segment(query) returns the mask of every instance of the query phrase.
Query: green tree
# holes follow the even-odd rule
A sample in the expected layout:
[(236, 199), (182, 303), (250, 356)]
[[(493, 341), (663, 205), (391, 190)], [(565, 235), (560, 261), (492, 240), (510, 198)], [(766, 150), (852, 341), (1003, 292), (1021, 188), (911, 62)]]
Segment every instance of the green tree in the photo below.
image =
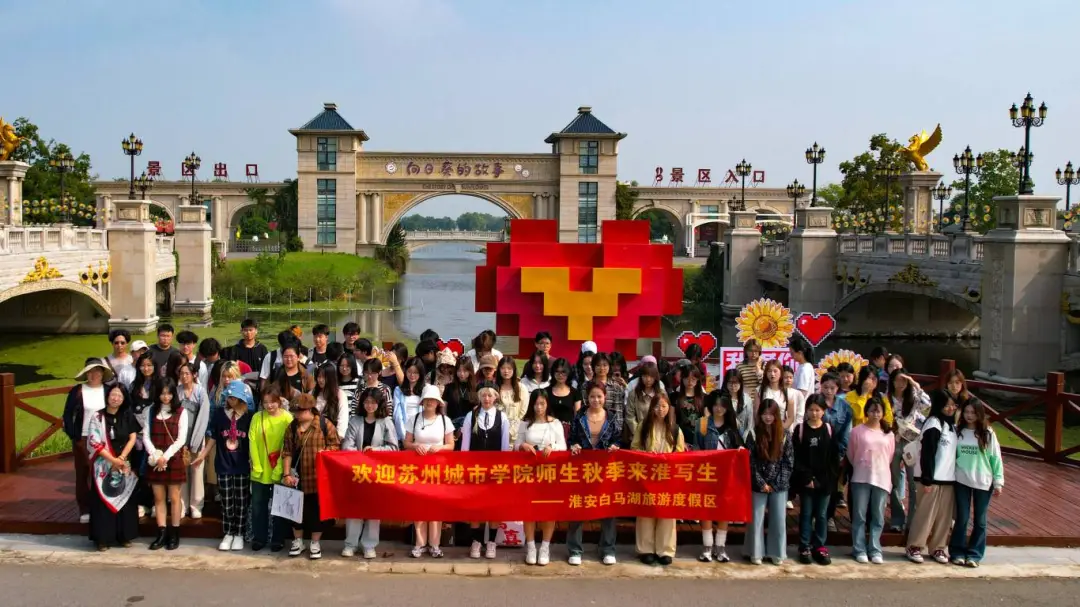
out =
[(253, 187), (244, 189), (248, 199), (255, 203), (255, 205), (251, 212), (267, 222), (277, 219), (277, 212), (275, 202), (266, 187)]
[[(969, 196), (969, 214), (972, 228), (982, 233), (986, 232), (996, 227), (997, 206), (993, 199), (999, 196), (1015, 196), (1018, 192), (1020, 171), (1013, 163), (1013, 152), (1005, 148), (982, 153), (984, 164), (978, 176), (972, 175)], [(954, 193), (950, 208), (946, 209), (945, 217), (947, 225), (959, 222), (962, 216), (965, 197), (965, 183), (962, 176), (951, 183)]]
[(288, 251), (299, 251), (303, 249), (303, 244), (298, 235), (298, 180), (287, 179), (284, 186), (277, 190), (273, 195), (273, 204), (276, 217), (279, 223), (278, 228)]
[(89, 155), (85, 153), (75, 155), (69, 146), (51, 139), (45, 140), (40, 134), (37, 126), (23, 116), (14, 121), (13, 126), (20, 141), (12, 155), (12, 159), (22, 161), (31, 165), (27, 172), (23, 185), (23, 199), (27, 201), (36, 201), (60, 198), (60, 174), (48, 167), (49, 160), (63, 153), (71, 154), (76, 165), (64, 175), (64, 196), (73, 203), (90, 204), (95, 202), (95, 191), (90, 181), (97, 177), (90, 174), (91, 164)]
[(633, 181), (628, 184), (621, 182), (617, 182), (616, 187), (616, 219), (622, 220), (627, 219), (633, 219), (633, 208), (638, 198), (638, 191), (632, 187), (636, 188), (639, 182)]
[(406, 244), (406, 233), (400, 222), (394, 224), (388, 236), (384, 245), (377, 246), (375, 250), (375, 257), (384, 263), (400, 275), (405, 273), (409, 257), (409, 253)]
[[(898, 227), (896, 219), (896, 209), (902, 208), (903, 192), (894, 178), (890, 184), (886, 210), (886, 180), (877, 174), (879, 168), (889, 166), (898, 168), (902, 173), (912, 169), (912, 163), (898, 152), (903, 146), (882, 132), (870, 137), (868, 150), (851, 159), (840, 163), (839, 168), (844, 177), (841, 184), (844, 193), (835, 203), (834, 219), (839, 226), (845, 221), (854, 223), (854, 227), (860, 231), (877, 231), (888, 218), (894, 228)], [(819, 188), (819, 196), (824, 191)]]
[(844, 188), (841, 184), (831, 183), (819, 187), (817, 191), (817, 196), (819, 200), (816, 202), (816, 206), (837, 208), (841, 205), (845, 192)]
[(649, 221), (650, 227), (650, 238), (653, 242), (662, 240), (666, 237), (668, 243), (676, 243), (676, 238), (675, 227), (665, 212), (655, 209), (650, 209), (642, 212), (637, 218)]

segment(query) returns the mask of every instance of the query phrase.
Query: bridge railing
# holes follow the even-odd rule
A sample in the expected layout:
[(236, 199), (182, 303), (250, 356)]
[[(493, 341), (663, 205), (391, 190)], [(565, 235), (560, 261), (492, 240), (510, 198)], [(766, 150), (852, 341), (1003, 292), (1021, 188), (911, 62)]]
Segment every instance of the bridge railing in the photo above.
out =
[(406, 240), (490, 240), (488, 241), (501, 240), (504, 238), (504, 231), (470, 231), (448, 230), (431, 231), (427, 230), (419, 230), (415, 231), (406, 231)]
[(49, 226), (23, 226), (19, 227), (9, 226), (0, 227), (0, 254), (18, 254), (70, 250), (107, 250), (106, 230), (84, 227), (51, 225)]
[(1070, 243), (1068, 258), (1067, 272), (1073, 274), (1080, 274), (1080, 234), (1069, 233)]
[[(19, 466), (32, 463), (41, 463), (69, 455), (70, 450), (35, 457), (34, 452), (53, 436), (62, 431), (63, 425), (62, 419), (28, 403), (26, 400), (64, 394), (70, 392), (71, 386), (56, 387), (16, 393), (15, 376), (11, 373), (0, 373), (0, 473), (10, 473), (15, 471)], [(17, 445), (16, 416), (17, 409), (48, 424), (44, 429), (21, 446)]]
[(841, 234), (837, 241), (838, 253), (845, 255), (868, 255), (893, 256), (951, 261), (981, 262), (983, 255), (983, 244), (980, 236), (960, 236), (971, 239), (971, 247), (954, 247), (954, 243), (958, 236), (937, 234), (926, 235), (922, 234)]
[(762, 245), (762, 257), (768, 259), (768, 258), (787, 257), (787, 242), (781, 241), (775, 241), (771, 242), (767, 242)]

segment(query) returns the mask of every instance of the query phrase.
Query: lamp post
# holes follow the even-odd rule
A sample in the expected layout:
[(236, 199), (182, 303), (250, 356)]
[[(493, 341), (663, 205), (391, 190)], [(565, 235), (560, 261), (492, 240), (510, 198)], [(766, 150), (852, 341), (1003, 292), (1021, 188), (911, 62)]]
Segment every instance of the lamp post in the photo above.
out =
[(1070, 201), (1071, 187), (1080, 183), (1080, 177), (1073, 168), (1073, 164), (1070, 161), (1066, 163), (1064, 171), (1058, 167), (1055, 174), (1057, 183), (1066, 187), (1066, 203), (1065, 210), (1067, 214), (1070, 209)]
[(66, 208), (64, 175), (68, 172), (73, 171), (75, 164), (74, 158), (67, 152), (61, 152), (53, 158), (49, 159), (48, 163), (49, 167), (59, 173), (60, 181), (60, 223), (67, 223), (69, 219)]
[(746, 179), (750, 174), (753, 166), (744, 159), (736, 165), (735, 170), (737, 175), (741, 177), (741, 201), (739, 210), (744, 211), (746, 210), (745, 200), (745, 183)]
[(816, 141), (811, 148), (807, 148), (805, 153), (806, 161), (813, 165), (812, 197), (811, 197), (810, 206), (816, 206), (816, 185), (817, 169), (818, 165), (822, 163), (826, 154), (826, 148), (820, 147)]
[(191, 197), (188, 203), (192, 205), (196, 204), (195, 199), (195, 183), (196, 173), (201, 165), (201, 159), (193, 151), (183, 162), (183, 167), (191, 174)]
[(944, 200), (951, 198), (952, 194), (952, 189), (950, 186), (946, 186), (944, 182), (940, 182), (936, 187), (930, 189), (931, 196), (939, 201), (939, 233), (941, 233), (943, 229), (943, 206)]
[[(1030, 132), (1032, 127), (1039, 127), (1043, 125), (1047, 112), (1047, 107), (1045, 103), (1041, 103), (1037, 110), (1037, 116), (1032, 96), (1028, 93), (1019, 108), (1014, 104), (1010, 107), (1009, 114), (1014, 127), (1024, 128), (1024, 149), (1030, 151)], [(1030, 183), (1030, 160), (1034, 155), (1029, 153), (1023, 160), (1027, 159), (1021, 168), (1019, 187), (1019, 194), (1026, 195), (1033, 193)]]
[(970, 194), (970, 179), (972, 174), (979, 175), (984, 165), (984, 159), (982, 155), (974, 156), (970, 147), (971, 146), (967, 146), (962, 154), (954, 155), (953, 162), (956, 173), (964, 175), (965, 188), (965, 193), (964, 206), (962, 216), (961, 231), (967, 232), (970, 226), (969, 222)]
[(134, 160), (136, 156), (140, 155), (143, 149), (143, 142), (132, 133), (129, 137), (122, 140), (121, 144), (124, 154), (129, 156), (130, 162), (129, 199), (134, 199), (135, 195), (135, 175)]
[(148, 176), (145, 170), (139, 177), (135, 179), (135, 187), (141, 191), (141, 199), (145, 200), (147, 191), (153, 188), (154, 180), (153, 176)]
[(793, 182), (786, 187), (787, 192), (787, 196), (793, 199), (793, 212), (797, 205), (797, 200), (805, 195), (806, 190), (805, 185), (799, 183), (796, 178)]
[(877, 171), (879, 176), (884, 177), (885, 181), (886, 191), (882, 209), (883, 217), (882, 232), (884, 232), (889, 223), (889, 211), (890, 189), (891, 181), (899, 177), (900, 173), (900, 168), (892, 164), (888, 164), (878, 167)]

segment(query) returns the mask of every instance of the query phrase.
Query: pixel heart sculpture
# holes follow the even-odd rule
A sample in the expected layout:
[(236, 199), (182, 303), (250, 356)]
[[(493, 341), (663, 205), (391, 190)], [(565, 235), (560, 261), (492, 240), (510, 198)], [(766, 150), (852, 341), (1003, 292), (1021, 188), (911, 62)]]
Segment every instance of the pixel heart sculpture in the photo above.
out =
[(708, 331), (703, 331), (699, 333), (695, 333), (691, 331), (685, 331), (679, 335), (677, 343), (681, 351), (685, 353), (687, 348), (692, 344), (698, 344), (702, 349), (702, 357), (706, 358), (716, 349), (718, 342), (714, 334)]
[(796, 319), (795, 326), (798, 332), (814, 347), (818, 346), (835, 330), (836, 322), (832, 315), (827, 313), (811, 314), (813, 313), (802, 313)]
[(525, 344), (541, 330), (552, 334), (552, 356), (576, 359), (583, 341), (594, 341), (603, 352), (619, 351), (630, 360), (636, 358), (638, 338), (660, 338), (660, 316), (682, 314), (683, 283), (682, 270), (673, 267), (673, 245), (651, 244), (649, 238), (649, 223), (645, 221), (603, 221), (601, 228), (603, 243), (558, 243), (558, 222), (554, 220), (511, 220), (510, 241), (488, 243), (487, 263), (476, 268), (476, 312), (496, 313), (496, 334), (505, 336), (516, 335)]
[(465, 351), (464, 343), (459, 338), (452, 338), (448, 340), (439, 339), (436, 343), (438, 351), (449, 348), (455, 355), (459, 357), (463, 355)]

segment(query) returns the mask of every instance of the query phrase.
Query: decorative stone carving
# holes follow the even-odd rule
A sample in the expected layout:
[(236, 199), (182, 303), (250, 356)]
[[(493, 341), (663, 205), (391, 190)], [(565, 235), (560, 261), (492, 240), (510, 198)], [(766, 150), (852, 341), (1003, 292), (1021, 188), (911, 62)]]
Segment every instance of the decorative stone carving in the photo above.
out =
[(21, 283), (30, 283), (53, 279), (62, 278), (62, 274), (57, 270), (49, 265), (49, 263), (45, 257), (39, 257), (35, 263), (33, 270), (26, 275), (21, 281)]
[(529, 219), (533, 217), (532, 206), (533, 194), (507, 194), (497, 196), (509, 206), (513, 208), (521, 218)]
[(737, 223), (736, 228), (748, 229), (752, 229), (756, 227), (756, 222), (755, 218), (751, 217), (737, 217)]
[(908, 264), (888, 280), (889, 282), (916, 285), (921, 286), (936, 287), (937, 283), (924, 274), (915, 264)]
[(388, 193), (382, 195), (383, 203), (383, 217), (394, 217), (398, 210), (402, 208), (409, 202), (417, 196), (417, 194), (409, 193)]
[(1050, 227), (1050, 213), (1048, 209), (1042, 208), (1025, 208), (1023, 227)]
[(829, 218), (825, 215), (810, 215), (808, 218), (808, 227), (813, 228), (829, 228)]
[(1004, 302), (1004, 288), (1005, 290), (1003, 252), (996, 247), (986, 248), (984, 262), (984, 271), (989, 272), (990, 279), (989, 287), (984, 297), (984, 314), (981, 320), (983, 326), (988, 326), (989, 357), (1000, 362), (1002, 354), (1003, 328), (1003, 318), (1002, 309)]

